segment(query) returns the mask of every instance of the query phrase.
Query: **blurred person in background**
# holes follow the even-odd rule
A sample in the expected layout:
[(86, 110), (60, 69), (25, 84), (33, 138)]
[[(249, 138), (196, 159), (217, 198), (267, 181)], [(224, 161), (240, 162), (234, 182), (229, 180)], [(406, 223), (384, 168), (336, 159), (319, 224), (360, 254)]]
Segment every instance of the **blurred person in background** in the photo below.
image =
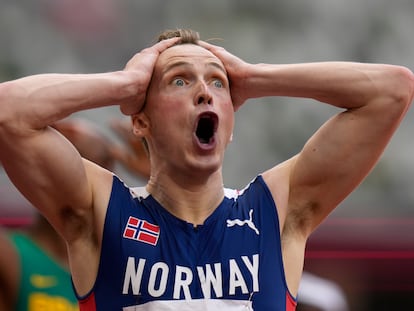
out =
[(298, 294), (298, 311), (350, 311), (346, 294), (339, 284), (311, 273), (304, 271), (300, 282)]
[(110, 121), (109, 126), (115, 132), (122, 143), (120, 144), (114, 144), (111, 149), (111, 153), (115, 160), (123, 166), (127, 172), (132, 173), (134, 176), (139, 178), (146, 182), (150, 176), (150, 166), (148, 153), (144, 146), (143, 142), (133, 134), (131, 120), (127, 118), (121, 119), (117, 118)]
[(49, 311), (55, 310), (76, 311), (78, 307), (71, 283), (66, 250), (66, 245), (63, 239), (58, 235), (50, 224), (40, 214), (34, 216), (33, 223), (27, 226), (17, 229), (9, 230), (1, 227), (0, 238), (0, 310), (38, 311), (42, 310)]
[[(14, 230), (1, 229), (0, 236), (0, 310), (39, 311), (73, 311), (78, 310), (78, 304), (73, 289), (70, 277), (66, 243), (45, 218), (38, 213), (31, 224), (25, 227)], [(116, 161), (133, 171), (138, 177), (147, 178), (149, 165), (144, 149), (138, 139), (133, 140), (128, 131), (127, 124), (132, 134), (130, 123), (118, 119), (111, 121), (111, 127), (127, 145), (115, 144), (93, 123), (83, 119), (69, 119), (55, 123), (53, 127), (66, 137), (76, 148), (81, 156), (107, 169), (113, 170)]]
[[(375, 165), (412, 101), (414, 82), (412, 71), (400, 66), (343, 62), (328, 62), (304, 64), (248, 64), (223, 49), (199, 40), (198, 34), (192, 31), (177, 30), (164, 32), (159, 42), (133, 56), (122, 71), (97, 74), (48, 74), (31, 76), (0, 84), (0, 157), (10, 178), (21, 192), (45, 215), (67, 242), (73, 281), (82, 310), (248, 310), (294, 310), (303, 267), (304, 251), (308, 237), (327, 216), (366, 176)], [(249, 99), (266, 96), (284, 96), (310, 98), (339, 108), (340, 112), (324, 124), (309, 140), (297, 155), (260, 174), (242, 192), (223, 188), (222, 167), (225, 149), (232, 139), (235, 112)], [(123, 113), (132, 116), (134, 134), (146, 143), (150, 159), (150, 179), (145, 188), (130, 188), (110, 171), (81, 158), (72, 145), (49, 126), (77, 111), (119, 104)]]

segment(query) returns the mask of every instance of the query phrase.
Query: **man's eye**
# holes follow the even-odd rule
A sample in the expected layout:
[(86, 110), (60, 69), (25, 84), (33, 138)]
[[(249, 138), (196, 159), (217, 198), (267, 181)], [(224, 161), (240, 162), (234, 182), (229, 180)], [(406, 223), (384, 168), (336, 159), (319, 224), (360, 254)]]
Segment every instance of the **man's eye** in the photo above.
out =
[(183, 79), (179, 78), (177, 78), (173, 80), (173, 84), (177, 86), (184, 86), (185, 83)]
[(222, 88), (223, 86), (223, 85), (222, 81), (218, 80), (215, 80), (214, 82), (214, 86), (218, 88)]

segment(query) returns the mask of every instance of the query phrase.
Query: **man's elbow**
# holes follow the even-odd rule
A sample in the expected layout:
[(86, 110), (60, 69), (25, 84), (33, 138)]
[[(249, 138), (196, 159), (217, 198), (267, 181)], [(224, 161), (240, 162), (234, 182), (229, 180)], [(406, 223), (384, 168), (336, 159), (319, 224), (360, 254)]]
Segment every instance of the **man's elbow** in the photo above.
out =
[(395, 66), (392, 73), (393, 81), (391, 84), (390, 91), (391, 96), (393, 99), (394, 105), (398, 106), (397, 109), (404, 113), (406, 112), (413, 100), (414, 94), (414, 76), (413, 72), (409, 69), (405, 67)]
[(13, 139), (19, 137), (23, 133), (28, 132), (23, 130), (22, 121), (26, 115), (21, 110), (22, 105), (20, 104), (19, 91), (19, 86), (12, 81), (8, 82), (0, 83), (0, 144), (2, 144), (6, 141), (13, 141)]
[(0, 127), (1, 131), (13, 131), (19, 128), (19, 124), (24, 117), (29, 115), (22, 110), (24, 106), (22, 103), (24, 102), (23, 98), (24, 94), (22, 91), (22, 87), (15, 81), (10, 81), (6, 82), (0, 83)]

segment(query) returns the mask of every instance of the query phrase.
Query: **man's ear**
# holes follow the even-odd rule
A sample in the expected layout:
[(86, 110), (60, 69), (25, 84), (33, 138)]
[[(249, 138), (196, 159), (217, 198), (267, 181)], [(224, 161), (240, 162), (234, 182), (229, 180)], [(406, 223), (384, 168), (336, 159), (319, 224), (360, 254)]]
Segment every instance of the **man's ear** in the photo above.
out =
[(146, 114), (144, 112), (140, 112), (131, 116), (132, 120), (133, 134), (140, 138), (143, 138), (147, 136), (150, 127), (150, 123), (148, 118)]

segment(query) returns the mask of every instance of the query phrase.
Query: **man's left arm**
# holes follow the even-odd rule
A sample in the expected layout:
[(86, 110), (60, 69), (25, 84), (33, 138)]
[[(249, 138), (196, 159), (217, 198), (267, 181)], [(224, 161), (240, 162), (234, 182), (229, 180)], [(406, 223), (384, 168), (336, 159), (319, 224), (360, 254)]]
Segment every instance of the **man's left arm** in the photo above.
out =
[[(412, 72), (403, 67), (389, 65), (340, 62), (297, 64), (265, 67), (261, 76), (264, 94), (271, 95), (274, 87), (277, 95), (311, 98), (344, 109), (324, 124), (308, 141), (298, 154), (282, 166), (287, 169), (288, 187), (288, 195), (285, 213), (290, 226), (297, 226), (307, 237), (325, 217), (352, 191), (358, 186), (375, 165), (405, 114), (413, 98), (414, 86), (414, 78)], [(278, 166), (274, 169), (265, 173), (265, 179), (271, 189), (278, 189)]]

